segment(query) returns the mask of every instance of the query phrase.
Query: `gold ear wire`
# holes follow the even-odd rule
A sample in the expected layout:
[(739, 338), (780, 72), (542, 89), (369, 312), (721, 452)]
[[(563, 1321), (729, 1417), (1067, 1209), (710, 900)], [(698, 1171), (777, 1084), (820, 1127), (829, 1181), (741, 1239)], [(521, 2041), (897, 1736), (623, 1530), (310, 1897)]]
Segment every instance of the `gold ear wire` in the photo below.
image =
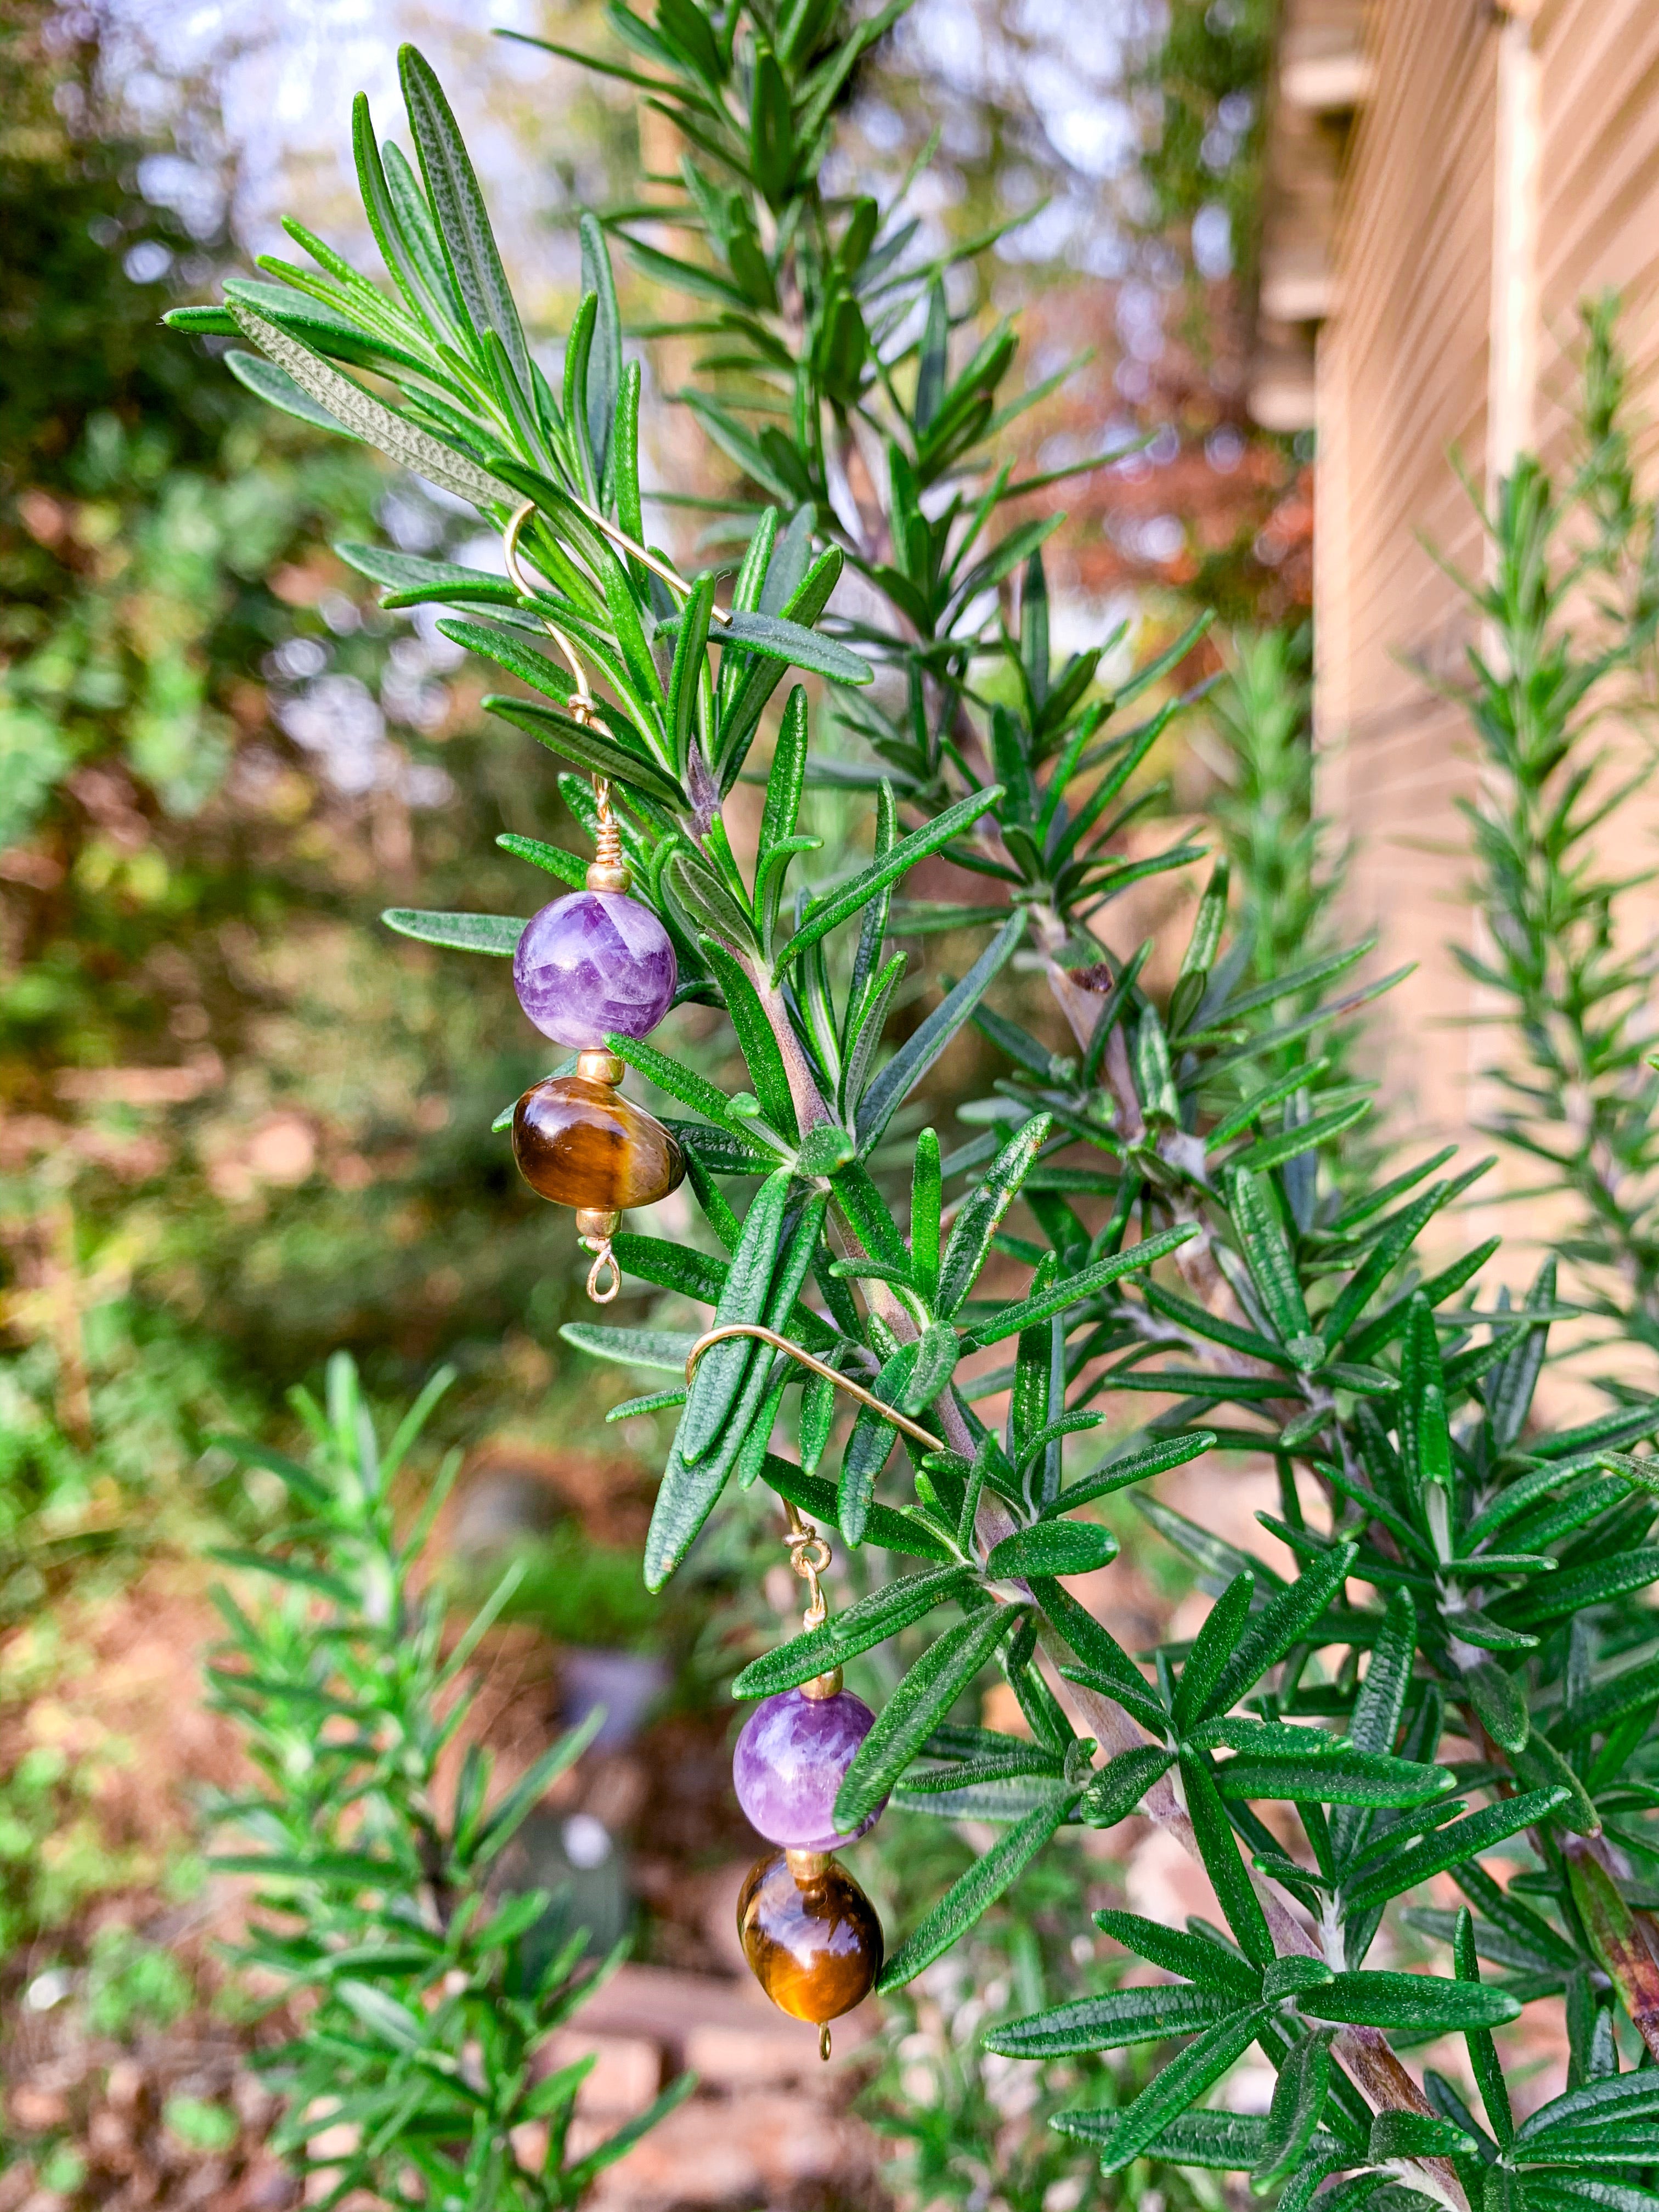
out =
[[(567, 634), (544, 615), (538, 616), (562, 651), (575, 678), (576, 690), (567, 708), (575, 720), (591, 726), (595, 718), (595, 706), (585, 668)], [(538, 596), (536, 587), (526, 577), (520, 559), (517, 543), (524, 525), (536, 512), (536, 502), (526, 499), (516, 508), (502, 534), (503, 556), (510, 580), (523, 596), (532, 599)]]
[[(604, 872), (597, 884), (590, 869), (590, 888), (627, 890), (627, 881), (611, 881), (623, 866), (620, 842), (610, 810), (608, 781), (596, 775), (593, 784), (599, 819), (599, 837), (595, 867)], [(600, 718), (586, 670), (569, 636), (544, 613), (537, 616), (558, 646), (572, 672), (576, 688), (565, 707), (572, 718), (591, 729)], [(570, 504), (618, 547), (640, 562), (673, 588), (689, 597), (692, 588), (675, 570), (604, 517), (571, 496)], [(518, 542), (524, 526), (537, 511), (537, 502), (527, 498), (516, 507), (502, 533), (503, 559), (510, 580), (523, 597), (534, 599), (539, 594), (521, 564)], [(732, 617), (717, 606), (710, 606), (711, 619), (725, 626)]]
[[(881, 1416), (912, 1440), (933, 1451), (942, 1448), (939, 1439), (876, 1397), (872, 1393), (760, 1323), (728, 1323), (708, 1330), (695, 1342), (685, 1363), (685, 1378), (690, 1387), (703, 1353), (716, 1343), (747, 1336), (770, 1346)], [(810, 1603), (803, 1622), (809, 1630), (821, 1626), (828, 1613), (819, 1579), (832, 1556), (827, 1538), (803, 1522), (793, 1501), (783, 1499), (792, 1570), (808, 1584)], [(836, 1667), (803, 1686), (807, 1697), (831, 1697), (842, 1686), (840, 1668)]]
[[(571, 505), (620, 550), (653, 573), (671, 588), (690, 598), (694, 587), (670, 565), (627, 534), (609, 520), (568, 494)], [(716, 605), (710, 605), (711, 620), (722, 625), (729, 624), (731, 614)]]
[[(607, 519), (568, 494), (570, 505), (620, 550), (641, 564), (674, 590), (690, 598), (693, 587), (668, 563), (641, 545)], [(513, 564), (516, 556), (516, 537), (525, 520), (535, 510), (536, 501), (526, 501), (515, 513), (507, 527), (513, 544), (508, 553), (509, 575), (520, 590), (530, 595), (531, 588), (522, 582)], [(710, 605), (711, 620), (723, 626), (730, 624), (731, 614), (717, 605)]]
[[(618, 831), (611, 804), (609, 781), (596, 774), (592, 779), (599, 826), (595, 860), (588, 872), (588, 888), (625, 890), (630, 888)], [(591, 729), (599, 718), (585, 668), (568, 635), (544, 613), (538, 617), (561, 649), (574, 677), (577, 690), (565, 705), (572, 718)], [(518, 539), (524, 525), (536, 511), (535, 501), (526, 500), (515, 510), (502, 535), (504, 561), (511, 581), (524, 597), (535, 598), (536, 587), (526, 574), (519, 555)], [(590, 1276), (589, 1295), (601, 1304), (616, 1296), (617, 1285), (603, 1297), (594, 1288)]]
[(795, 1346), (761, 1323), (722, 1324), (707, 1332), (695, 1342), (686, 1360), (685, 1378), (689, 1388), (703, 1352), (719, 1342), (745, 1335), (769, 1345), (876, 1413), (906, 1436), (931, 1451), (944, 1449), (942, 1440), (880, 1400), (869, 1390)]

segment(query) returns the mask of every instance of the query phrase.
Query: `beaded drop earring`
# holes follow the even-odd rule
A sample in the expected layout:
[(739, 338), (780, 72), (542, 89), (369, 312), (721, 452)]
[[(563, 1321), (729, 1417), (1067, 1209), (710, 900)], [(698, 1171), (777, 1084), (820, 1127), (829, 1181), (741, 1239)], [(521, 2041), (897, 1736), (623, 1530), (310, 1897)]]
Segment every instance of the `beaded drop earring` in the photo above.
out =
[[(869, 1832), (884, 1808), (884, 1798), (851, 1831), (837, 1830), (833, 1810), (842, 1781), (875, 1719), (870, 1707), (844, 1687), (839, 1667), (760, 1702), (739, 1733), (733, 1756), (733, 1790), (750, 1824), (775, 1848), (756, 1862), (741, 1886), (737, 1926), (746, 1959), (760, 1985), (781, 2009), (819, 2026), (821, 2057), (830, 2057), (830, 2021), (854, 2008), (872, 1990), (883, 1962), (884, 1940), (874, 1906), (833, 1854)], [(778, 1350), (869, 1407), (931, 1451), (939, 1440), (848, 1378), (760, 1323), (728, 1323), (707, 1331), (692, 1347), (684, 1370), (689, 1388), (704, 1351), (726, 1339), (748, 1335)], [(832, 1556), (827, 1538), (803, 1522), (793, 1502), (784, 1501), (792, 1569), (808, 1586), (804, 1629), (821, 1628), (828, 1614), (821, 1580)]]
[[(734, 1791), (750, 1824), (775, 1848), (759, 1857), (741, 1887), (737, 1923), (745, 1957), (762, 1989), (784, 2011), (819, 2026), (821, 2057), (830, 2057), (831, 2021), (853, 2008), (869, 1994), (881, 1967), (884, 1944), (879, 1919), (864, 1891), (832, 1854), (869, 1832), (884, 1809), (878, 1805), (852, 1831), (838, 1832), (832, 1812), (842, 1782), (875, 1718), (869, 1706), (844, 1687), (840, 1668), (762, 1701), (738, 1737), (733, 1759)], [(827, 1538), (803, 1523), (793, 1504), (785, 1502), (791, 1565), (809, 1588), (804, 1628), (821, 1627), (828, 1611), (819, 1580), (832, 1555)]]
[[(579, 1050), (575, 1073), (545, 1079), (522, 1095), (514, 1110), (512, 1135), (515, 1160), (526, 1180), (544, 1199), (574, 1208), (580, 1241), (593, 1259), (586, 1285), (590, 1298), (603, 1305), (617, 1297), (621, 1281), (611, 1243), (623, 1210), (655, 1202), (678, 1188), (685, 1172), (682, 1150), (668, 1129), (619, 1093), (624, 1064), (605, 1044), (609, 1034), (643, 1038), (672, 1007), (678, 975), (672, 945), (656, 915), (628, 896), (631, 883), (605, 780), (594, 778), (598, 837), (585, 888), (548, 903), (528, 921), (514, 955), (514, 983), (522, 1011), (544, 1036)], [(576, 685), (566, 710), (584, 725), (596, 723), (599, 714), (580, 662), (562, 631), (542, 617), (573, 670)], [(507, 572), (526, 598), (537, 595), (520, 565), (516, 538), (534, 507), (527, 501), (513, 517), (503, 538)]]

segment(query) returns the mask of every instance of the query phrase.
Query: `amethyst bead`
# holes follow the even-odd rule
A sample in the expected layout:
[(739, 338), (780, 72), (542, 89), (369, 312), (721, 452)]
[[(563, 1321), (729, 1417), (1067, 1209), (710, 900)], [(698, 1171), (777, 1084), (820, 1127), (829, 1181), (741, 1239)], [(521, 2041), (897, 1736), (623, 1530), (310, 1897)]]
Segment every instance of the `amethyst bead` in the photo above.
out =
[(521, 934), (514, 957), (514, 983), (522, 1010), (539, 1030), (557, 1042), (580, 1048), (601, 1048), (609, 1032), (641, 1039), (662, 1020), (672, 1002), (678, 979), (673, 946), (661, 923), (647, 908), (620, 892), (582, 890), (552, 902), (531, 918)]
[(766, 1698), (751, 1715), (738, 1736), (733, 1757), (733, 1784), (742, 1810), (758, 1834), (786, 1850), (830, 1851), (858, 1839), (873, 1826), (882, 1808), (878, 1807), (850, 1834), (836, 1831), (832, 1810), (842, 1782), (875, 1717), (860, 1698), (844, 1690), (826, 1698), (812, 1698), (798, 1687)]

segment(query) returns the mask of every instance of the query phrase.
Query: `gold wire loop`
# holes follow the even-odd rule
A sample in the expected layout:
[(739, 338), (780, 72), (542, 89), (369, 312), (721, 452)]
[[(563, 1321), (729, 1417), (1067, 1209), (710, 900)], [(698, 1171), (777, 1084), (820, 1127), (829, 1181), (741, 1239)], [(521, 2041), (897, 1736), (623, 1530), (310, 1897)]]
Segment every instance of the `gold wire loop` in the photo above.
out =
[(808, 1580), (827, 1570), (832, 1556), (830, 1545), (820, 1532), (803, 1528), (788, 1533), (785, 1540), (791, 1551), (793, 1568), (797, 1576)]
[(902, 1433), (929, 1451), (944, 1449), (940, 1438), (875, 1396), (866, 1389), (758, 1322), (732, 1322), (713, 1328), (696, 1340), (687, 1358), (684, 1376), (689, 1388), (703, 1353), (717, 1343), (744, 1335), (769, 1345), (876, 1413)]
[(620, 1269), (613, 1253), (611, 1239), (607, 1237), (599, 1240), (581, 1239), (585, 1248), (595, 1255), (586, 1279), (586, 1294), (592, 1302), (603, 1305), (613, 1302), (619, 1293), (621, 1284)]
[(613, 869), (624, 864), (619, 827), (611, 801), (611, 787), (608, 779), (596, 775), (592, 780), (597, 817), (597, 831), (595, 843), (595, 865)]
[(822, 1532), (804, 1523), (793, 1502), (784, 1499), (787, 1528), (784, 1540), (790, 1553), (790, 1565), (794, 1574), (808, 1584), (809, 1605), (803, 1617), (803, 1626), (809, 1630), (821, 1626), (826, 1620), (829, 1607), (818, 1577), (828, 1570), (832, 1556), (832, 1547)]

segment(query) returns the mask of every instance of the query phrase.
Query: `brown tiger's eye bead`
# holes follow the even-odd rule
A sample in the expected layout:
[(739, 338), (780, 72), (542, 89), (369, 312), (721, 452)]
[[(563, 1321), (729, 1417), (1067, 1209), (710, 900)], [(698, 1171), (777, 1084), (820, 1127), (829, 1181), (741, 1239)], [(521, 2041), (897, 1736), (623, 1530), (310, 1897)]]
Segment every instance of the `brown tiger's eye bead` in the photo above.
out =
[(544, 1079), (521, 1096), (514, 1112), (512, 1142), (520, 1170), (538, 1194), (555, 1203), (581, 1209), (617, 1211), (653, 1203), (669, 1194), (683, 1180), (685, 1162), (679, 1145), (661, 1124), (607, 1085), (574, 1076)]
[(821, 2025), (852, 2009), (870, 1992), (883, 1964), (884, 1942), (878, 1915), (858, 1884), (834, 1858), (815, 1854), (793, 1855), (807, 1869), (798, 1873), (787, 1853), (778, 1851), (760, 1858), (746, 1877), (738, 1901), (738, 1929), (750, 1969), (766, 1993), (784, 2012)]

